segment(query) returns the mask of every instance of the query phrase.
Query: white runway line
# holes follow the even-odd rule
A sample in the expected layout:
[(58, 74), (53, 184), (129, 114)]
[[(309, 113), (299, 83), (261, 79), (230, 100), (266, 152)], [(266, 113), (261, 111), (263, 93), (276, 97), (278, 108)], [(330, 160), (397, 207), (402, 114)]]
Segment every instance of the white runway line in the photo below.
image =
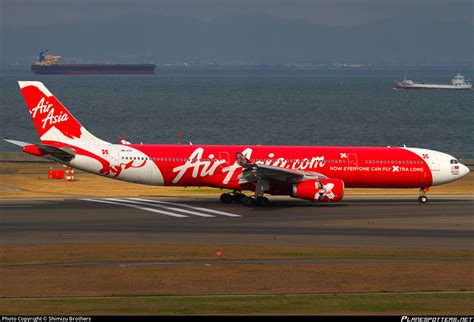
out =
[[(189, 216), (169, 212), (152, 208), (139, 206), (135, 204), (132, 204), (124, 202), (119, 202), (100, 199), (92, 199), (82, 198), (79, 200), (101, 203), (113, 204), (118, 205), (125, 206), (142, 210), (166, 215), (176, 217), (180, 217), (184, 218)], [(119, 200), (121, 199), (116, 199)]]
[(234, 217), (241, 217), (241, 215), (234, 214), (216, 210), (200, 207), (192, 206), (185, 204), (181, 204), (156, 200), (143, 199), (139, 198), (129, 198), (131, 199), (141, 201), (145, 201), (153, 203), (164, 204), (175, 205), (187, 208), (213, 213), (225, 216)]
[(151, 202), (151, 200), (144, 199), (132, 200), (128, 199), (124, 199), (106, 198), (106, 200), (110, 200), (117, 201), (133, 203), (137, 204), (148, 205), (153, 204), (153, 206), (163, 208), (169, 210), (191, 214), (196, 216), (205, 217), (216, 217), (213, 215), (207, 214), (189, 210), (184, 209), (180, 208), (167, 206)]

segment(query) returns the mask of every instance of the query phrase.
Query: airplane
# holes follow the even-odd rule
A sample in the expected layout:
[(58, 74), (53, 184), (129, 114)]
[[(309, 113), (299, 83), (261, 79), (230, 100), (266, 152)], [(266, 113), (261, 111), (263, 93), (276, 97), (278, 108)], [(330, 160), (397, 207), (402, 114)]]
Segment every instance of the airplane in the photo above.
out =
[[(343, 200), (345, 187), (380, 188), (419, 188), (420, 194), (418, 201), (425, 204), (428, 200), (426, 193), (430, 187), (450, 182), (464, 177), (470, 170), (451, 155), (427, 149), (404, 147), (300, 146), (225, 145), (145, 144), (133, 144), (121, 137), (120, 144), (113, 144), (98, 138), (85, 129), (42, 83), (37, 81), (18, 81), (19, 85), (39, 136), (41, 143), (35, 144), (14, 140), (5, 140), (21, 147), (24, 152), (59, 162), (77, 169), (106, 177), (135, 183), (162, 186), (206, 186), (230, 190), (234, 192), (221, 194), (220, 199), (223, 204), (236, 202), (246, 206), (269, 206), (269, 200), (265, 195), (284, 195), (315, 202), (335, 202)], [(242, 191), (251, 191), (254, 195), (247, 196)]]

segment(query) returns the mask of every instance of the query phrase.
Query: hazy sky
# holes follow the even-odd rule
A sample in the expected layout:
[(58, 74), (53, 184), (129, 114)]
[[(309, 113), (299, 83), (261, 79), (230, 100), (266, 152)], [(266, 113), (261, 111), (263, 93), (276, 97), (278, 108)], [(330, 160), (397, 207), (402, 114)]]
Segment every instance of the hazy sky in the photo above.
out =
[(407, 15), (417, 17), (422, 21), (426, 19), (438, 19), (442, 21), (457, 21), (472, 22), (472, 1), (457, 0), (324, 0), (303, 1), (299, 0), (290, 1), (276, 0), (244, 0), (240, 1), (222, 0), (180, 0), (166, 1), (122, 0), (114, 1), (98, 0), (94, 1), (78, 0), (47, 0), (43, 1), (23, 0), (2, 0), (2, 20), (4, 25), (20, 27), (35, 27), (58, 23), (83, 22), (95, 22), (120, 17), (126, 19), (127, 15), (140, 14), (147, 14), (157, 16), (182, 16), (191, 17), (205, 21), (210, 21), (216, 18), (228, 15), (252, 15), (257, 14), (303, 21), (315, 24), (334, 26), (349, 26), (369, 23)]
[(222, 63), (302, 63), (340, 61), (370, 63), (418, 63), (425, 61), (442, 64), (472, 63), (473, 21), (473, 1), (455, 0), (356, 0), (296, 1), (270, 0), (238, 1), (222, 0), (218, 1), (194, 0), (152, 1), (92, 1), (70, 0), (56, 1), (0, 0), (0, 10), (1, 62), (10, 64), (33, 58), (41, 47), (45, 47), (65, 57), (93, 60), (113, 59), (117, 57), (144, 56), (151, 52), (157, 63), (175, 62), (186, 60), (211, 61)]

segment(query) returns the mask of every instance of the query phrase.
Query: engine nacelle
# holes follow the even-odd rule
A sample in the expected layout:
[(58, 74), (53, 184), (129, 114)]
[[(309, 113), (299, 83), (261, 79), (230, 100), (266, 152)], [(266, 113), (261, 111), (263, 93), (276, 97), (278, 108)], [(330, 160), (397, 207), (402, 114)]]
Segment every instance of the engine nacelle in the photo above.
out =
[(329, 202), (333, 202), (342, 200), (344, 193), (344, 183), (342, 180), (334, 179), (326, 179), (322, 178), (320, 179), (315, 179), (305, 180), (292, 185), (291, 196), (297, 198), (314, 201)]

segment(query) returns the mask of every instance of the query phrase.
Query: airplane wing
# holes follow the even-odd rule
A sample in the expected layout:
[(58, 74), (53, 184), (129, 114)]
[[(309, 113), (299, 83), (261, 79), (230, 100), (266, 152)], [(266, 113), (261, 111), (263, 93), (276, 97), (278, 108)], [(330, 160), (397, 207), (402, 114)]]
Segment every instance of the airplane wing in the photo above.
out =
[(265, 180), (286, 183), (294, 183), (309, 179), (328, 178), (322, 174), (315, 172), (296, 170), (288, 169), (281, 167), (252, 163), (240, 153), (236, 153), (237, 164), (244, 168), (239, 178), (239, 183), (242, 184), (254, 182), (258, 180)]
[(76, 155), (75, 151), (71, 148), (66, 147), (62, 148), (58, 148), (50, 145), (40, 144), (33, 144), (21, 141), (14, 140), (10, 140), (4, 139), (8, 142), (22, 147), (23, 151), (26, 153), (51, 159), (51, 157), (58, 159), (62, 161), (66, 161), (67, 162), (72, 160)]

